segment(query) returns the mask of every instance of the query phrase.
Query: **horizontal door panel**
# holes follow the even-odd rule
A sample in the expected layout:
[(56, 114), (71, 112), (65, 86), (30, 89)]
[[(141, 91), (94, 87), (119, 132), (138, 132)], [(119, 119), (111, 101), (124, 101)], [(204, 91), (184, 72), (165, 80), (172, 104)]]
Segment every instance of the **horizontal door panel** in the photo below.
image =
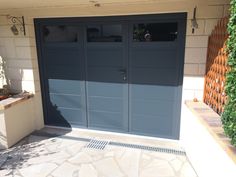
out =
[(60, 112), (61, 116), (65, 118), (68, 122), (69, 123), (75, 125), (77, 125), (81, 126), (86, 124), (86, 120), (84, 119), (83, 118), (83, 111), (80, 109), (68, 109), (59, 107), (59, 108), (56, 109)]
[(123, 84), (115, 83), (110, 83), (92, 82), (87, 82), (87, 91), (89, 95), (89, 96), (102, 97), (122, 98), (124, 97), (122, 96), (126, 96), (128, 95), (124, 95), (124, 92), (127, 87), (127, 85), (124, 89), (123, 85), (124, 86)]
[(172, 101), (176, 99), (176, 95), (178, 90), (177, 91), (177, 87), (169, 86), (165, 86), (147, 85), (141, 85), (131, 84), (130, 87), (130, 93), (131, 99), (151, 100), (157, 100), (161, 101), (163, 100), (168, 101)]
[(124, 109), (123, 108), (123, 101), (125, 101), (121, 98), (113, 98), (97, 97), (90, 97), (89, 95), (88, 100), (89, 110), (95, 110), (99, 111), (108, 112), (122, 113)]
[(45, 60), (44, 62), (48, 65), (65, 65), (69, 66), (78, 65), (78, 67), (80, 63), (80, 59), (82, 59), (82, 50), (81, 53), (79, 49), (75, 50), (68, 50), (62, 49), (60, 50), (49, 50), (45, 52)]
[(128, 125), (127, 124), (127, 120), (124, 120), (124, 116), (122, 113), (106, 112), (94, 111), (90, 111), (88, 112), (89, 116), (89, 127), (91, 127), (101, 129), (106, 129), (122, 131), (126, 130)]
[(127, 81), (124, 81), (122, 73), (120, 71), (121, 68), (113, 67), (115, 68), (109, 67), (88, 67), (87, 71), (88, 73), (87, 75), (88, 81), (101, 82), (119, 83), (124, 83)]
[(47, 77), (48, 79), (52, 79), (69, 80), (83, 80), (83, 78), (82, 74), (80, 70), (76, 65), (74, 66), (68, 66), (70, 67), (64, 66), (58, 66), (56, 65), (52, 66), (52, 65), (47, 67)]
[(152, 68), (176, 68), (176, 65), (178, 61), (176, 59), (176, 51), (174, 50), (165, 50), (161, 51), (155, 50), (139, 50), (135, 51), (131, 51), (131, 56), (132, 54), (131, 61), (131, 67), (133, 68), (137, 67)]
[(123, 57), (122, 49), (117, 50), (111, 49), (104, 49), (102, 50), (88, 50), (87, 57), (87, 64), (90, 68), (90, 66), (99, 67), (104, 67), (108, 66), (113, 67), (122, 67), (123, 65), (123, 61), (119, 59)]
[(58, 94), (54, 94), (50, 93), (50, 100), (52, 104), (53, 105), (57, 107), (70, 108), (79, 109), (83, 108), (83, 106), (81, 96), (69, 95)]
[(49, 79), (48, 82), (49, 88), (49, 92), (52, 93), (70, 94), (73, 95), (81, 95), (81, 88), (83, 88), (83, 86), (84, 82), (73, 80), (69, 80), (53, 79)]
[(144, 84), (159, 85), (176, 86), (180, 83), (178, 81), (179, 79), (178, 73), (177, 69), (168, 69), (162, 68), (158, 69), (154, 68), (132, 68), (131, 73), (131, 81), (129, 81), (133, 84)]
[(172, 135), (172, 133), (173, 117), (163, 116), (157, 116), (143, 115), (139, 115), (135, 114), (132, 116), (131, 125), (131, 131), (132, 133), (136, 133), (154, 136), (165, 137), (171, 137)]
[(171, 101), (159, 100), (154, 101), (148, 100), (143, 100), (132, 98), (131, 105), (131, 115), (135, 114), (150, 115), (168, 116), (170, 116), (173, 114), (172, 111), (174, 107), (173, 103), (175, 102)]

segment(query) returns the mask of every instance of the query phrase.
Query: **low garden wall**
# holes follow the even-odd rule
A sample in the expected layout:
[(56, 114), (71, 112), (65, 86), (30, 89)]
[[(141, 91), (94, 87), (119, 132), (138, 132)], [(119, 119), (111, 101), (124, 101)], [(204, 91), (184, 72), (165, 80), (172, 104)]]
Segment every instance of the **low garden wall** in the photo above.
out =
[(18, 97), (6, 99), (0, 102), (0, 149), (5, 149), (10, 147), (26, 136), (30, 134), (35, 129), (34, 122), (33, 106), (32, 95), (26, 95)]
[(210, 107), (205, 104), (201, 102), (192, 102), (190, 101), (183, 105), (182, 113), (181, 136), (181, 141), (182, 145), (185, 150), (187, 155), (195, 170), (199, 177), (235, 177), (236, 173), (236, 149), (230, 143), (230, 139), (224, 135), (219, 115), (213, 111)]

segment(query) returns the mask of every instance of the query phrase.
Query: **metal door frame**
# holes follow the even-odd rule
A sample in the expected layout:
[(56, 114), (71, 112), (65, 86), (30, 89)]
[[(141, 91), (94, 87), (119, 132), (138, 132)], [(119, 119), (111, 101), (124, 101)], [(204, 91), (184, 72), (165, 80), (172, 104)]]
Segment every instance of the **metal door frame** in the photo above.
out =
[[(179, 85), (181, 86), (180, 91), (182, 91), (184, 61), (185, 47), (186, 28), (187, 14), (186, 12), (176, 13), (154, 14), (132, 15), (118, 16), (96, 17), (83, 17), (49, 18), (35, 18), (34, 23), (36, 38), (36, 45), (38, 58), (38, 62), (40, 78), (41, 92), (43, 109), (44, 121), (46, 124), (48, 117), (47, 103), (46, 99), (47, 85), (44, 80), (45, 76), (45, 71), (43, 59), (43, 53), (42, 49), (43, 45), (43, 38), (41, 30), (43, 25), (47, 24), (52, 25), (63, 23), (68, 24), (79, 24), (83, 26), (84, 30), (83, 35), (84, 41), (83, 45), (85, 51), (86, 45), (86, 41), (85, 35), (86, 37), (85, 25), (88, 23), (95, 23), (99, 22), (104, 23), (115, 22), (113, 21), (127, 23), (128, 27), (127, 45), (130, 46), (130, 38), (132, 37), (129, 25), (136, 21), (138, 22), (141, 21), (163, 21), (174, 20), (178, 22), (178, 29), (181, 34), (179, 41), (180, 45), (178, 45), (178, 57), (183, 58), (179, 64)], [(180, 116), (178, 116), (178, 120), (176, 117), (173, 129), (176, 135), (177, 136), (173, 136), (174, 140), (179, 138), (180, 124)], [(128, 62), (127, 66), (128, 74), (128, 85), (129, 83), (129, 74), (130, 70), (129, 63), (130, 62), (129, 55), (129, 47), (127, 48), (128, 56)], [(181, 104), (176, 106), (176, 111), (180, 113), (177, 114), (180, 115), (181, 107)], [(130, 117), (128, 112), (128, 126), (130, 130)], [(180, 94), (176, 96), (181, 99), (182, 93), (178, 93)], [(128, 88), (128, 96), (130, 91)], [(84, 64), (85, 69), (87, 64)], [(85, 76), (87, 73), (85, 70)], [(88, 115), (87, 118), (87, 123), (88, 121)], [(130, 133), (128, 129), (128, 133)], [(86, 60), (86, 55), (85, 58)], [(87, 90), (86, 93), (87, 95)]]

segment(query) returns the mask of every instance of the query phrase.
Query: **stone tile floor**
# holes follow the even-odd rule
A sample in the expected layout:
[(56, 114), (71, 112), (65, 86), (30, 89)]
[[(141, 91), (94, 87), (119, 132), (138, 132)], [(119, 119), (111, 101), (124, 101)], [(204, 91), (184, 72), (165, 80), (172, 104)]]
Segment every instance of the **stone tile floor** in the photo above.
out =
[[(9, 177), (197, 177), (197, 176), (185, 155), (171, 154), (172, 153), (150, 151), (146, 150), (123, 147), (112, 145), (107, 145), (104, 150), (85, 148), (88, 142), (84, 141), (80, 141), (72, 138), (65, 138), (66, 135), (54, 137), (46, 137), (33, 134), (24, 139), (14, 147), (4, 151), (0, 151), (0, 177), (8, 176)], [(156, 147), (158, 142), (154, 143)], [(130, 144), (133, 141), (129, 141)]]

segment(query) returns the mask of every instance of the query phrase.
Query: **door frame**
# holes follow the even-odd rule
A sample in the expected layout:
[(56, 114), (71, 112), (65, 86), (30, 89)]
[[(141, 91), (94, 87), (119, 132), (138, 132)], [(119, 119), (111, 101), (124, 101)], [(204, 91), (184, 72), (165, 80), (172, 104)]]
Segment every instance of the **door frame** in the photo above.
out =
[[(47, 86), (44, 80), (45, 76), (45, 71), (43, 59), (43, 53), (42, 49), (43, 45), (43, 37), (41, 32), (42, 26), (46, 24), (53, 25), (63, 23), (68, 24), (79, 24), (83, 26), (88, 23), (97, 23), (99, 22), (104, 23), (115, 22), (119, 22), (130, 23), (142, 21), (163, 21), (173, 20), (178, 21), (180, 28), (182, 34), (184, 34), (182, 38), (178, 39), (181, 45), (178, 46), (178, 53), (179, 57), (183, 58), (179, 64), (180, 66), (178, 83), (179, 81), (179, 86), (181, 86), (180, 90), (182, 90), (183, 78), (184, 61), (185, 47), (186, 27), (187, 17), (187, 12), (179, 12), (177, 13), (153, 14), (131, 15), (114, 16), (92, 17), (70, 17), (48, 18), (34, 18), (34, 23), (36, 39), (36, 44), (38, 59), (38, 63), (40, 79), (40, 83), (43, 109), (44, 123), (46, 124), (48, 116), (47, 103), (46, 104), (47, 96), (46, 92), (47, 90)], [(180, 131), (180, 124), (181, 120), (179, 115), (175, 120), (175, 124), (173, 128), (174, 132), (177, 134), (174, 138), (178, 139)], [(181, 109), (181, 104), (176, 106), (176, 110), (178, 113), (180, 115)], [(128, 115), (128, 126), (130, 130), (130, 115)], [(130, 39), (131, 35), (128, 35), (128, 39), (127, 44), (129, 47)], [(182, 93), (176, 96), (181, 99)], [(129, 56), (128, 57), (128, 63), (127, 67), (129, 67)], [(130, 79), (129, 74), (130, 70), (127, 74), (128, 74), (128, 80)], [(128, 34), (131, 33), (128, 26)], [(86, 31), (84, 31), (82, 35), (86, 35)], [(85, 49), (86, 44), (83, 44)], [(88, 62), (86, 60), (85, 65)], [(87, 123), (88, 121), (88, 115), (87, 118)], [(127, 54), (129, 55), (129, 50)], [(86, 111), (88, 111), (87, 109), (86, 107)], [(129, 86), (128, 91), (129, 93)], [(129, 133), (131, 132), (126, 132)], [(86, 55), (85, 58), (86, 59)]]

